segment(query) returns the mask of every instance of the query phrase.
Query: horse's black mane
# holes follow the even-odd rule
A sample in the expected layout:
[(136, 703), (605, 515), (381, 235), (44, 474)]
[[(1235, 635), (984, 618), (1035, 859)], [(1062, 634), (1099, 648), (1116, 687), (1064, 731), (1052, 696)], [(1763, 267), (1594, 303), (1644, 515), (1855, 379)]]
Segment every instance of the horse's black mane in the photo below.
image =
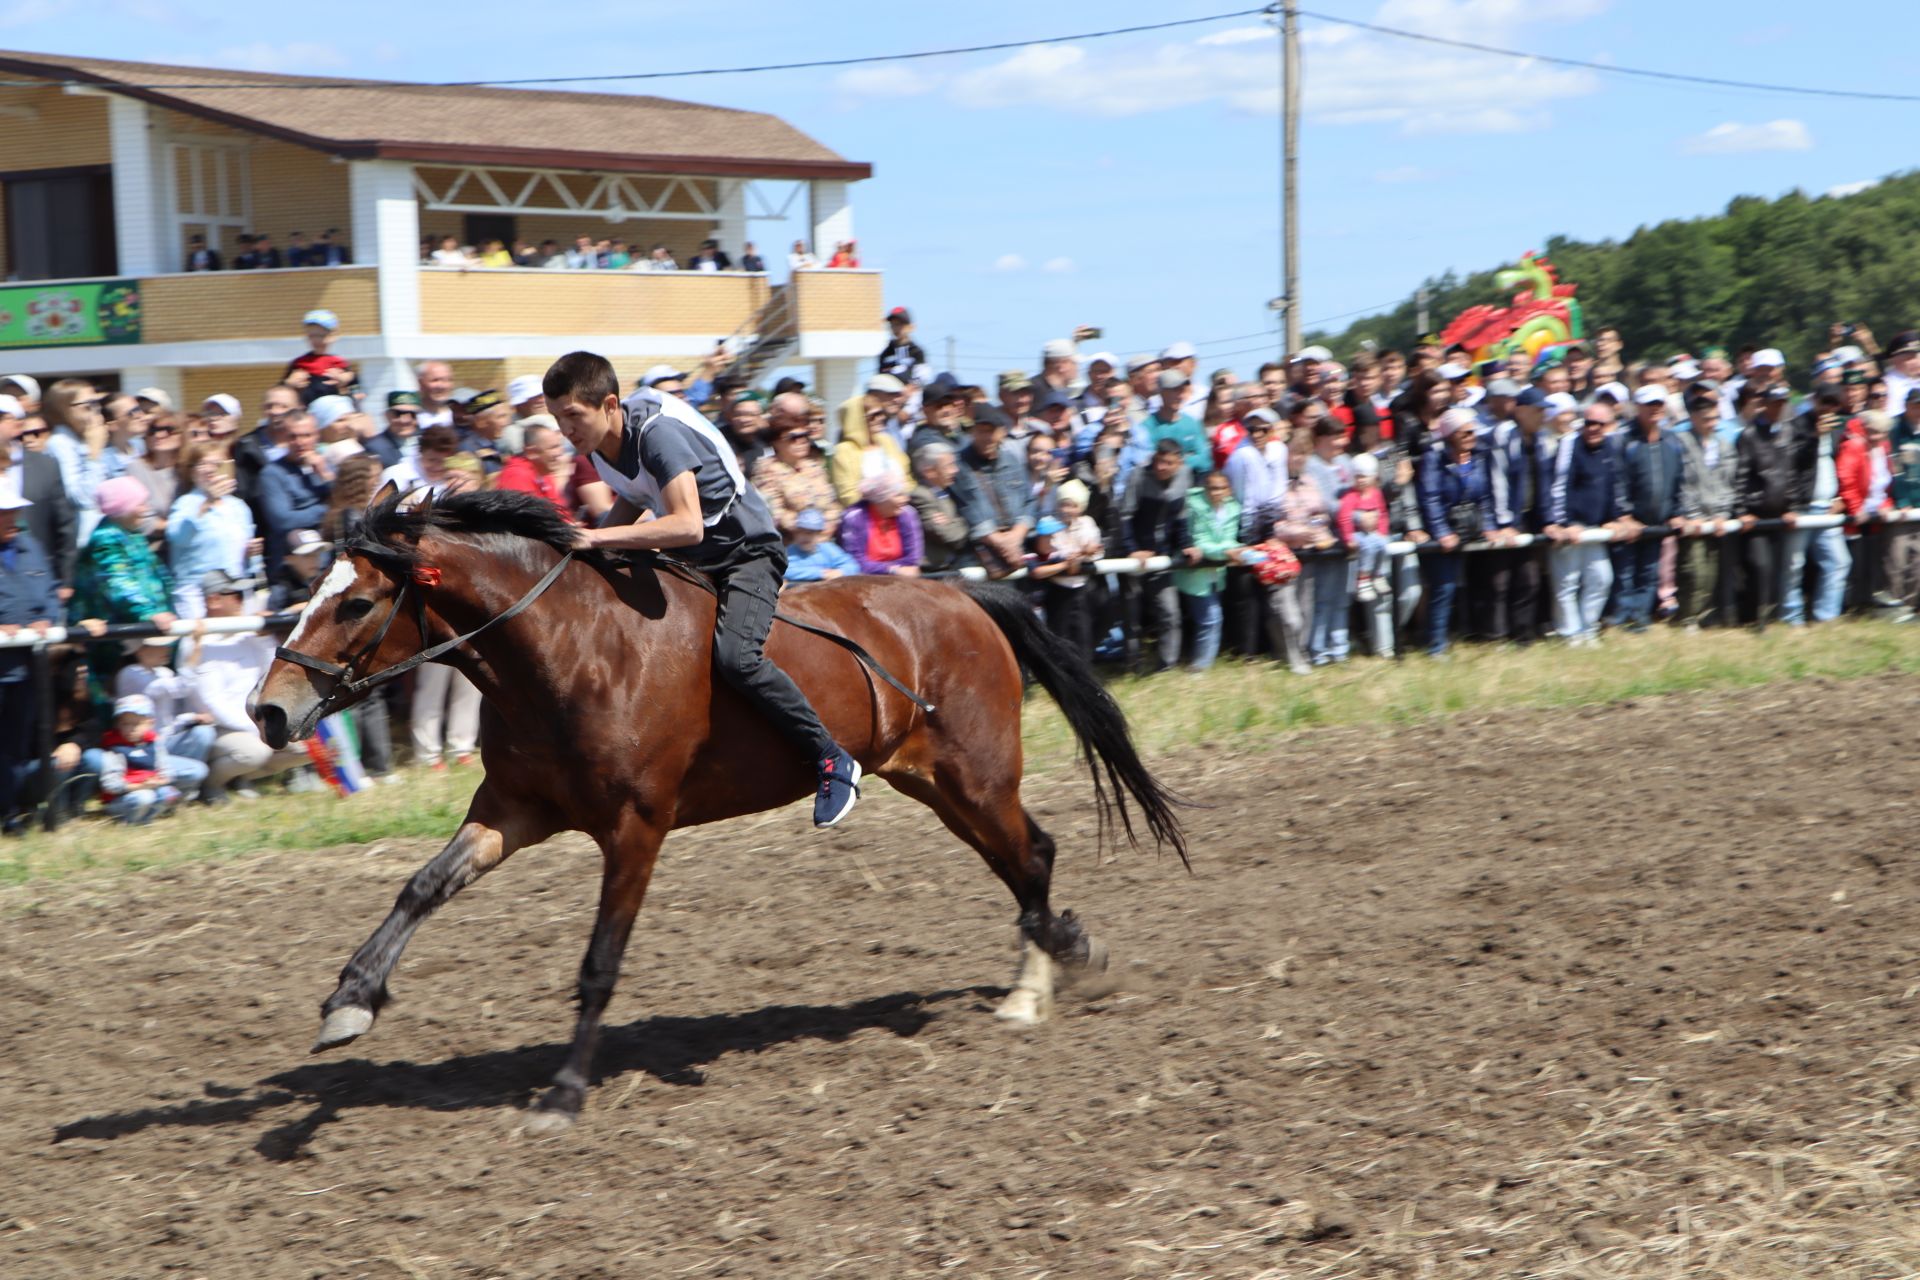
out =
[(418, 559), (417, 540), (429, 533), (476, 537), (504, 535), (543, 544), (562, 553), (570, 548), (576, 531), (550, 501), (533, 494), (510, 490), (459, 492), (401, 508), (402, 494), (395, 493), (368, 509), (358, 529), (347, 539), (346, 550), (382, 560), (410, 563)]

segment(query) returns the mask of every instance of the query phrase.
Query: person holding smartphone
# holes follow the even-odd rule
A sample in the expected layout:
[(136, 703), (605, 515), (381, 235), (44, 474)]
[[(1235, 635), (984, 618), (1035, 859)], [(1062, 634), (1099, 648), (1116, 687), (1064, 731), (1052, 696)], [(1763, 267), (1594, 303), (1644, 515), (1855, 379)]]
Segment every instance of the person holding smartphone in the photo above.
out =
[(235, 466), (224, 443), (192, 443), (183, 451), (179, 466), (180, 483), (185, 489), (170, 507), (166, 529), (167, 557), (174, 570), (173, 611), (181, 618), (197, 619), (206, 616), (201, 582), (207, 573), (219, 568), (235, 579), (245, 578), (248, 561), (260, 549), (252, 510), (237, 496)]

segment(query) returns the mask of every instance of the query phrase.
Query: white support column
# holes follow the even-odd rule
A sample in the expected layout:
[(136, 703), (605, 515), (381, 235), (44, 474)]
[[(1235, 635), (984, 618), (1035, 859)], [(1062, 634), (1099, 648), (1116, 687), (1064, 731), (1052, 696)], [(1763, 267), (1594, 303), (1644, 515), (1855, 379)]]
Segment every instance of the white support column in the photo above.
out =
[(747, 219), (746, 179), (718, 179), (719, 196), (717, 222), (715, 236), (719, 240), (721, 249), (737, 262), (743, 251), (743, 246), (749, 238)]
[(408, 162), (356, 159), (350, 163), (351, 246), (356, 264), (376, 266), (381, 332), (384, 338), (407, 338), (420, 334), (419, 209)]
[(118, 269), (122, 275), (136, 277), (180, 270), (184, 258), (185, 246), (172, 244), (172, 210), (165, 207), (162, 157), (152, 131), (150, 110), (145, 102), (114, 93), (107, 100)]
[[(410, 164), (398, 161), (356, 160), (350, 162), (351, 247), (356, 264), (375, 266), (382, 345), (409, 339), (421, 333), (419, 242), (419, 208)], [(389, 391), (416, 389), (415, 376), (405, 359), (383, 356), (360, 361), (359, 370), (373, 412), (382, 413)]]
[(840, 406), (862, 388), (861, 367), (864, 362), (855, 358), (838, 357), (814, 359), (815, 391), (825, 404), (827, 413), (826, 435), (829, 442), (838, 442), (841, 424)]
[(854, 239), (853, 219), (849, 193), (850, 183), (845, 181), (814, 180), (809, 183), (813, 236), (812, 250), (824, 266), (840, 241)]

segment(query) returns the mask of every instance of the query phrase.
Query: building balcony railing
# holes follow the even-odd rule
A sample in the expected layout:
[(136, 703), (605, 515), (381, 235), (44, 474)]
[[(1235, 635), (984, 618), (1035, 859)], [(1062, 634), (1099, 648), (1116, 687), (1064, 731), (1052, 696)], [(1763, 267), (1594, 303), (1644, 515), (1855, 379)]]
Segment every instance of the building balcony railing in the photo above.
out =
[(373, 334), (379, 329), (378, 293), (373, 267), (338, 267), (172, 274), (133, 279), (114, 277), (38, 281), (0, 285), (0, 350), (265, 338), (298, 339), (303, 314), (318, 307), (335, 311), (344, 333)]

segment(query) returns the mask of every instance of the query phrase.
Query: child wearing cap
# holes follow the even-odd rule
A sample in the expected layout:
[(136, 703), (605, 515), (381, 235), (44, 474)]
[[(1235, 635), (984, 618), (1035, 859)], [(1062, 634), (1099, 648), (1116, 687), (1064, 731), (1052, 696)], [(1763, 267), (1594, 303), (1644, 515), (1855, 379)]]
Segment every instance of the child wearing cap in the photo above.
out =
[(787, 549), (787, 565), (783, 578), (789, 582), (809, 582), (835, 579), (860, 572), (859, 567), (851, 555), (836, 543), (825, 539), (826, 518), (817, 508), (806, 508), (797, 513), (793, 521), (792, 540)]
[(160, 746), (154, 724), (154, 705), (148, 697), (135, 694), (118, 699), (114, 705), (113, 727), (102, 736), (100, 791), (107, 813), (125, 824), (142, 824), (170, 813), (182, 798), (182, 791), (175, 781), (190, 782), (196, 788), (205, 775), (205, 765), (168, 756)]
[(1341, 497), (1336, 519), (1342, 541), (1355, 549), (1354, 598), (1364, 605), (1371, 605), (1390, 590), (1381, 576), (1386, 570), (1388, 511), (1384, 493), (1379, 484), (1379, 460), (1371, 453), (1361, 453), (1352, 458), (1353, 486)]
[(1057, 518), (1045, 517), (1036, 526), (1036, 537), (1045, 529), (1049, 560), (1030, 569), (1030, 576), (1044, 581), (1043, 606), (1048, 627), (1068, 642), (1091, 663), (1094, 643), (1088, 568), (1100, 559), (1104, 551), (1102, 534), (1096, 522), (1086, 513), (1091, 494), (1084, 483), (1074, 478), (1063, 482), (1054, 493)]
[(282, 376), (282, 381), (300, 391), (303, 401), (310, 403), (323, 396), (342, 393), (357, 381), (352, 367), (343, 357), (332, 354), (330, 349), (338, 334), (339, 322), (334, 312), (324, 309), (315, 309), (305, 314), (302, 323), (308, 350), (290, 361)]

